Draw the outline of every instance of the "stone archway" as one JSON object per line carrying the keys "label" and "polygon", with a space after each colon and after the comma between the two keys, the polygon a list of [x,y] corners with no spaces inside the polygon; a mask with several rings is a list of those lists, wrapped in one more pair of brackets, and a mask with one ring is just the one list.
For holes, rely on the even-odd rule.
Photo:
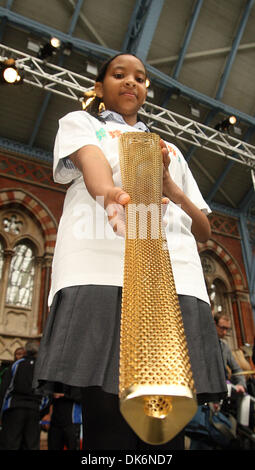
{"label": "stone archway", "polygon": [[21,189],[6,189],[1,191],[0,192],[0,208],[6,205],[14,203],[23,205],[29,211],[33,214],[39,223],[43,231],[44,236],[45,240],[45,252],[52,254],[54,250],[56,238],[57,230],[57,223],[54,217],[46,206],[33,195],[30,193]]}

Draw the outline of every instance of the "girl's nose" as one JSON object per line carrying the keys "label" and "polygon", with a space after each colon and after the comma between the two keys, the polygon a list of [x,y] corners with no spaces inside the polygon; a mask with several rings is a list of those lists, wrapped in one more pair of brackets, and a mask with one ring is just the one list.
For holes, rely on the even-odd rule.
{"label": "girl's nose", "polygon": [[129,76],[127,78],[126,76],[125,82],[127,86],[134,87],[136,84],[136,82],[134,78],[135,77]]}

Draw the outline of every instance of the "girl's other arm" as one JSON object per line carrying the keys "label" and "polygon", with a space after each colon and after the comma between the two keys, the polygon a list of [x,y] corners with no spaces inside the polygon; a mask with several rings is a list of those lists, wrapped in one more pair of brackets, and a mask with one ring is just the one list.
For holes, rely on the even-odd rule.
{"label": "girl's other arm", "polygon": [[176,184],[172,179],[168,169],[170,161],[169,153],[163,140],[162,139],[160,143],[163,157],[163,189],[164,195],[170,199],[173,203],[180,205],[183,210],[191,217],[192,223],[191,230],[195,238],[199,242],[205,242],[210,238],[211,234],[211,229],[209,221],[207,217],[185,194]]}

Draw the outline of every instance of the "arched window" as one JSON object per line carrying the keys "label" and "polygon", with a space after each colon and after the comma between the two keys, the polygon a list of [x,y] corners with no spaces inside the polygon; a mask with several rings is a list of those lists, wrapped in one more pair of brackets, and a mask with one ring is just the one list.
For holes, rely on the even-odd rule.
{"label": "arched window", "polygon": [[218,313],[224,313],[228,312],[228,305],[226,301],[226,295],[227,289],[225,283],[221,280],[217,278],[215,278],[212,283],[208,287],[208,292],[211,304],[213,314]]}
{"label": "arched window", "polygon": [[231,349],[237,349],[237,341],[234,323],[232,305],[231,297],[234,289],[233,280],[229,272],[227,267],[223,262],[215,253],[208,250],[208,251],[200,253],[200,256],[204,274],[209,298],[211,304],[212,314],[221,313],[227,314],[231,320],[231,325],[232,329],[226,339]]}
{"label": "arched window", "polygon": [[40,312],[40,302],[42,298],[41,288],[42,284],[42,269],[45,251],[45,241],[42,228],[32,213],[17,204],[14,203],[0,210],[0,334],[1,338],[0,347],[0,359],[4,359],[13,360],[13,351],[17,344],[24,345],[28,338],[34,338],[39,336],[38,327],[38,320]]}
{"label": "arched window", "polygon": [[32,245],[25,242],[21,242],[15,246],[13,256],[10,265],[8,283],[6,294],[6,304],[10,304],[16,306],[31,307],[32,303],[34,283],[35,267],[35,258],[34,251],[31,246]]}

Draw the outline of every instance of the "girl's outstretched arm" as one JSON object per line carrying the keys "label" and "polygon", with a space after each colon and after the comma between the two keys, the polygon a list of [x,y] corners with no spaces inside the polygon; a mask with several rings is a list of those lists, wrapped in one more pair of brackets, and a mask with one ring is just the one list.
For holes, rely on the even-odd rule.
{"label": "girl's outstretched arm", "polygon": [[124,235],[125,231],[124,218],[124,205],[128,203],[130,199],[129,195],[120,187],[115,187],[113,180],[111,167],[104,154],[100,149],[100,148],[94,145],[86,145],[71,155],[69,157],[78,169],[82,172],[85,184],[88,191],[95,200],[98,196],[107,212],[109,221],[115,231],[120,235]]}
{"label": "girl's outstretched arm", "polygon": [[[95,199],[100,195],[103,199],[104,207],[108,215],[108,219],[114,231],[119,235],[124,236],[125,234],[125,221],[124,206],[130,201],[130,196],[120,187],[115,187],[112,176],[112,169],[103,152],[96,145],[88,145],[81,148],[76,152],[69,156],[75,165],[82,173],[86,187],[91,196]],[[169,201],[166,197],[162,199],[162,204],[167,205]]]}
{"label": "girl's outstretched arm", "polygon": [[210,237],[211,233],[211,229],[209,221],[207,217],[186,195],[176,184],[172,179],[168,169],[170,161],[169,153],[165,144],[162,139],[160,142],[163,158],[163,192],[166,197],[176,204],[180,205],[182,209],[191,217],[192,223],[191,230],[195,238],[199,242],[203,242],[207,241]]}

